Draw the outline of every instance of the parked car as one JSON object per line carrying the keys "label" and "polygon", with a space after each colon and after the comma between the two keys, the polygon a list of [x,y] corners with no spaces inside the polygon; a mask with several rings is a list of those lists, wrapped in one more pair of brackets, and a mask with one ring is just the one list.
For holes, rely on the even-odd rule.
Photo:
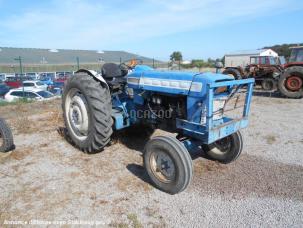
{"label": "parked car", "polygon": [[51,85],[49,85],[47,90],[51,92],[55,95],[61,95],[63,92],[64,84],[65,83],[60,81],[56,81]]}
{"label": "parked car", "polygon": [[75,73],[73,72],[56,72],[56,77],[55,81],[60,82],[64,82]]}
{"label": "parked car", "polygon": [[50,86],[48,85],[52,85],[55,79],[55,73],[40,73],[39,79],[41,83],[42,82],[44,84]]}
{"label": "parked car", "polygon": [[32,78],[32,80],[38,80],[39,78],[39,74],[34,72],[28,72],[30,73],[26,73],[26,77]]}
{"label": "parked car", "polygon": [[23,81],[23,86],[26,88],[30,88],[32,89],[36,88],[38,89],[47,90],[47,87],[49,87],[45,84],[39,81]]}
{"label": "parked car", "polygon": [[22,82],[21,78],[19,78],[14,76],[10,76],[6,78],[5,83],[5,84],[11,88],[18,88],[22,86]]}
{"label": "parked car", "polygon": [[10,102],[17,100],[21,98],[25,98],[31,100],[50,100],[54,98],[54,95],[48,91],[43,90],[39,89],[27,89],[25,88],[23,92],[23,89],[19,88],[20,89],[14,89],[10,90],[6,95],[5,93],[4,99],[5,101]]}
{"label": "parked car", "polygon": [[6,75],[1,73],[0,75],[0,79],[1,81],[5,81],[6,77],[4,76]]}
{"label": "parked car", "polygon": [[0,96],[3,97],[8,91],[9,93],[10,88],[11,87],[9,87],[4,83],[0,83]]}

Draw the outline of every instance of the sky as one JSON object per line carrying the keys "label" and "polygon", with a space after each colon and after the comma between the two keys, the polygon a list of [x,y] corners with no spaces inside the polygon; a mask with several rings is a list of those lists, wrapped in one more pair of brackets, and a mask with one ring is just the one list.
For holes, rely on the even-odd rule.
{"label": "sky", "polygon": [[170,55],[174,51],[181,51],[185,60],[195,59],[220,58],[226,53],[241,50],[256,49],[276,44],[303,42],[303,1],[299,0],[168,0],[133,0],[129,1],[117,0],[51,0],[47,1],[29,0],[25,1],[7,0],[0,0],[0,47],[16,47],[62,49],[107,50],[122,50],[161,60],[168,60]]}

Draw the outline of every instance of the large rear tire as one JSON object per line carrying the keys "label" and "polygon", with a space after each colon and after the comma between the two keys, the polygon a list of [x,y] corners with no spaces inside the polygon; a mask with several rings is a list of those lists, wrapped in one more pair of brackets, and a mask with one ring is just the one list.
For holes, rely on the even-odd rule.
{"label": "large rear tire", "polygon": [[294,66],[286,69],[284,73],[281,76],[278,83],[279,90],[281,94],[289,98],[302,98],[303,96],[303,67],[298,66]]}
{"label": "large rear tire", "polygon": [[84,73],[79,73],[72,77],[69,78],[64,89],[63,100],[63,106],[64,120],[68,134],[75,146],[87,153],[93,153],[101,151],[109,142],[112,134],[112,127],[113,121],[111,115],[111,97],[108,88],[102,85],[92,77]]}
{"label": "large rear tire", "polygon": [[182,143],[175,138],[166,136],[159,136],[150,140],[146,145],[144,151],[144,165],[147,172],[154,186],[163,191],[171,194],[175,194],[185,190],[191,181],[193,172],[192,161],[188,151]]}
{"label": "large rear tire", "polygon": [[209,145],[203,145],[202,147],[204,151],[210,159],[215,160],[221,163],[226,164],[230,163],[238,158],[242,151],[243,147],[243,140],[240,131],[237,132],[232,134]]}
{"label": "large rear tire", "polygon": [[13,136],[10,128],[4,119],[0,118],[0,152],[7,152],[13,149],[14,147]]}
{"label": "large rear tire", "polygon": [[228,68],[226,69],[222,72],[223,74],[232,76],[237,80],[243,79],[242,78],[240,71],[236,69],[232,68]]}

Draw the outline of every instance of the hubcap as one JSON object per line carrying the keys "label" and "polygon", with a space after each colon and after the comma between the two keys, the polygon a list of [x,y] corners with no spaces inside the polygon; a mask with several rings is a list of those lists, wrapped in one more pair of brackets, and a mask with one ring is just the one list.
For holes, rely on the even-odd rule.
{"label": "hubcap", "polygon": [[302,83],[302,78],[301,78],[298,76],[289,76],[291,77],[287,78],[286,83],[287,88],[292,91],[297,91],[301,89],[303,82]]}
{"label": "hubcap", "polygon": [[71,130],[73,135],[80,140],[84,140],[87,138],[88,132],[89,120],[88,116],[87,103],[85,98],[78,89],[72,89],[68,92],[65,103],[66,114],[66,118]]}
{"label": "hubcap", "polygon": [[158,152],[153,152],[150,158],[151,169],[153,173],[161,182],[168,183],[174,180],[176,174],[175,173],[175,166],[173,161],[170,156],[166,153],[162,151],[156,151]]}

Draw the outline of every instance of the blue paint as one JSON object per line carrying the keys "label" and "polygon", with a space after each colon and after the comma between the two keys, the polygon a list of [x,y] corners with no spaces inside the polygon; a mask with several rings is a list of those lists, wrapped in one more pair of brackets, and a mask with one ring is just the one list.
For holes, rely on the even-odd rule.
{"label": "blue paint", "polygon": [[[133,91],[131,96],[124,91],[117,95],[113,95],[112,99],[113,109],[113,117],[115,120],[115,129],[118,130],[139,123],[141,117],[137,116],[140,112],[148,111],[148,100],[154,95],[163,95],[173,97],[184,97],[186,101],[186,119],[175,119],[176,128],[183,133],[183,135],[189,137],[183,143],[189,151],[197,150],[202,144],[210,144],[216,141],[234,133],[248,126],[248,118],[254,83],[254,79],[236,80],[227,75],[210,73],[176,72],[167,72],[157,71],[147,66],[139,65],[127,76],[128,82],[127,87]],[[214,119],[214,100],[231,96],[234,91],[239,92],[234,88],[237,87],[247,90],[242,116],[236,119],[232,119],[225,115],[222,117],[216,115],[216,119]],[[157,117],[152,114],[144,120],[151,124],[157,123]],[[222,93],[217,94],[216,89],[220,87],[226,87],[226,91]],[[170,84],[172,81],[177,83]]]}

